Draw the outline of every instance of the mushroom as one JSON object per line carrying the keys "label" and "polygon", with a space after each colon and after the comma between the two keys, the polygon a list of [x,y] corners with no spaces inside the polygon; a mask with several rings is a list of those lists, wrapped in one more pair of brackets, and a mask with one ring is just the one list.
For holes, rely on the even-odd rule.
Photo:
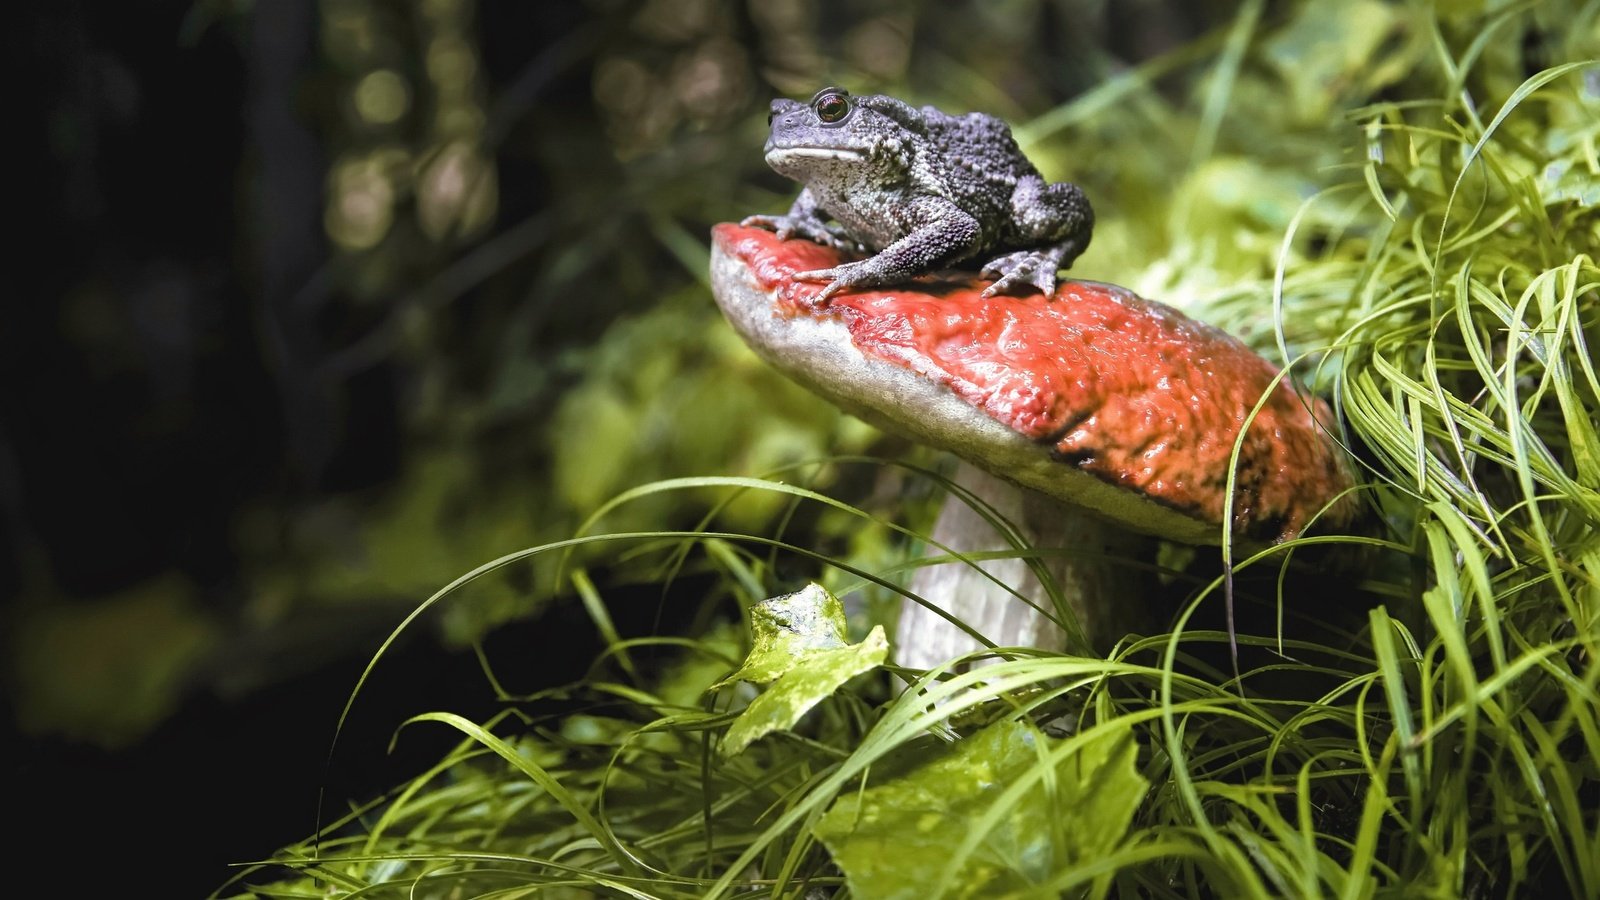
{"label": "mushroom", "polygon": [[[722,224],[713,229],[712,286],[725,317],[758,355],[791,378],[879,428],[952,453],[965,461],[953,481],[998,511],[1015,529],[1012,539],[1046,552],[1030,564],[1049,570],[1093,649],[1102,650],[1145,620],[1139,572],[1149,569],[1149,539],[1217,545],[1231,511],[1233,539],[1246,546],[1264,546],[1298,536],[1313,518],[1331,529],[1349,525],[1357,512],[1343,455],[1320,423],[1332,420],[1325,403],[1296,394],[1274,366],[1225,333],[1112,284],[1064,280],[1052,296],[981,296],[985,282],[967,273],[945,273],[887,289],[844,292],[818,303],[819,285],[794,280],[794,274],[838,265],[840,252],[802,239],[782,240],[765,230]],[[951,561],[920,568],[908,588],[1001,646],[1064,646],[1039,570],[1014,557],[972,565]],[[908,601],[897,625],[895,658],[903,665],[925,668],[982,645],[937,613]],[[971,504],[947,499],[930,538],[962,554],[1007,548],[1008,542]],[[1240,448],[1230,509],[1225,486],[1239,429],[1265,394]]]}

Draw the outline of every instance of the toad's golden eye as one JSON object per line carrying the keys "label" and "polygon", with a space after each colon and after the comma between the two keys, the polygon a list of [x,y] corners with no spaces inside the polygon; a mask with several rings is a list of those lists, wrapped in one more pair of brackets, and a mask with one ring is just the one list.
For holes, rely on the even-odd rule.
{"label": "toad's golden eye", "polygon": [[848,114],[850,107],[847,97],[841,93],[828,92],[821,95],[814,100],[813,107],[821,121],[825,123],[835,123],[840,121]]}

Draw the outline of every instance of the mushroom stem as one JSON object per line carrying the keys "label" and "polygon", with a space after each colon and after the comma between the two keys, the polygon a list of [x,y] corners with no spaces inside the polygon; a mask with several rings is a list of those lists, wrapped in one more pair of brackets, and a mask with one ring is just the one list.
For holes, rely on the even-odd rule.
{"label": "mushroom stem", "polygon": [[[951,560],[920,567],[909,584],[910,591],[963,621],[999,647],[1027,647],[1101,653],[1130,631],[1142,631],[1149,622],[1149,578],[1134,561],[1153,558],[1152,541],[962,462],[952,481],[1001,517],[1013,532],[1009,540],[973,505],[954,495],[944,501],[930,539],[961,554],[988,551],[1040,551],[1040,556],[1021,555],[970,562]],[[972,636],[914,600],[902,604],[894,644],[897,662],[909,668],[928,668],[982,647]],[[1083,638],[1069,642],[1062,616],[1073,617],[1069,627]],[[1064,608],[1058,610],[1052,587]],[[930,546],[930,554],[944,554]]]}

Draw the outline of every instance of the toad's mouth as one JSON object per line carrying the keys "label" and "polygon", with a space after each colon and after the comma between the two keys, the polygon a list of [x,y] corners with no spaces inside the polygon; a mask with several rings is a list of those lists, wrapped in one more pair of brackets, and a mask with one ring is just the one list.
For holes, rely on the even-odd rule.
{"label": "toad's mouth", "polygon": [[764,156],[769,163],[781,163],[787,161],[816,160],[827,160],[849,162],[863,161],[868,156],[864,152],[847,148],[797,145],[769,147]]}

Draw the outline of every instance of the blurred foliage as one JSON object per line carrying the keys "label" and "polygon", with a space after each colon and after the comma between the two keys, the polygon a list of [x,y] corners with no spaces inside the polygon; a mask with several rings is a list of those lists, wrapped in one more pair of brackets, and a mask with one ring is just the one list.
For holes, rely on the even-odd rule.
{"label": "blurred foliage", "polygon": [[22,729],[41,731],[64,731],[66,737],[86,741],[116,743],[137,739],[150,727],[151,720],[170,713],[184,691],[190,689],[220,631],[215,615],[198,603],[195,586],[171,575],[104,599],[93,611],[63,604],[35,608],[19,623],[18,632],[28,638],[17,645],[14,664],[23,671],[52,674],[18,697],[16,714]]}

